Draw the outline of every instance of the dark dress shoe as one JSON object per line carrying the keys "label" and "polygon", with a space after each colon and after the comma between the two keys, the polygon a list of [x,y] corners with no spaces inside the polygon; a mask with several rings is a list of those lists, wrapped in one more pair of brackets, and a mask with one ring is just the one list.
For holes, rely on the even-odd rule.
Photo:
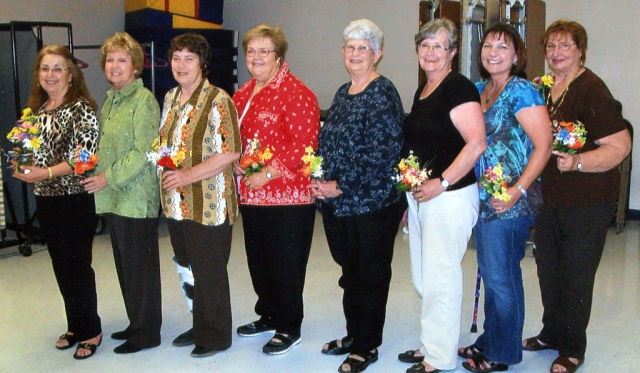
{"label": "dark dress shoe", "polygon": [[195,358],[201,358],[211,356],[215,354],[220,351],[213,348],[208,348],[196,346],[192,351],[190,355]]}
{"label": "dark dress shoe", "polygon": [[128,341],[125,341],[124,343],[113,349],[114,353],[119,354],[126,354],[139,352],[143,349],[134,345]]}
{"label": "dark dress shoe", "polygon": [[111,339],[118,340],[127,340],[129,336],[129,332],[126,330],[122,330],[124,331],[118,331],[111,334]]}
{"label": "dark dress shoe", "polygon": [[193,329],[189,329],[189,330],[179,335],[173,340],[172,345],[176,347],[183,347],[187,346],[192,345],[194,344],[194,340]]}
{"label": "dark dress shoe", "polygon": [[252,337],[257,336],[261,334],[271,332],[275,332],[276,328],[269,325],[265,323],[260,320],[256,320],[256,321],[246,324],[237,328],[237,332],[240,336],[247,337]]}

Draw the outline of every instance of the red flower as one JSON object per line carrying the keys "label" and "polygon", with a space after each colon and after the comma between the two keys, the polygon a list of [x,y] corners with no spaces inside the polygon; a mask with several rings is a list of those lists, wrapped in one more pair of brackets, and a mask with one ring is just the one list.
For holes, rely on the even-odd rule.
{"label": "red flower", "polygon": [[92,160],[87,162],[76,162],[75,167],[75,173],[79,175],[80,175],[87,171],[93,170],[95,168],[95,164]]}
{"label": "red flower", "polygon": [[157,166],[167,168],[173,170],[177,169],[176,168],[175,163],[174,165],[173,161],[170,156],[165,156],[161,158],[160,158],[157,163]]}

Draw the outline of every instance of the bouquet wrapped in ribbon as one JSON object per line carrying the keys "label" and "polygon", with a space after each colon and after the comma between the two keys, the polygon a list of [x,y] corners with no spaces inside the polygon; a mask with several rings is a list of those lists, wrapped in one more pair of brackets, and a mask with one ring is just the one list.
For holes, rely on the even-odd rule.
{"label": "bouquet wrapped in ribbon", "polygon": [[146,153],[148,161],[156,165],[161,170],[174,170],[182,168],[182,162],[185,160],[187,151],[186,146],[168,146],[167,141],[156,138],[152,145],[154,151]]}
{"label": "bouquet wrapped in ribbon", "polygon": [[480,178],[478,185],[484,189],[489,194],[495,198],[505,202],[507,202],[511,199],[511,195],[506,192],[508,187],[507,183],[510,178],[504,174],[502,165],[498,162],[495,166],[491,167],[492,166],[487,167],[484,174]]}
{"label": "bouquet wrapped in ribbon", "polygon": [[564,153],[575,154],[577,150],[583,147],[586,140],[587,131],[585,130],[584,126],[580,121],[568,122],[552,120],[551,125],[553,136],[553,141],[552,145],[553,149]]}
{"label": "bouquet wrapped in ribbon", "polygon": [[306,154],[302,157],[303,165],[300,171],[302,175],[306,177],[310,177],[314,179],[322,179],[323,175],[322,163],[323,159],[322,157],[316,155],[312,147],[305,147]]}
{"label": "bouquet wrapped in ribbon", "polygon": [[89,153],[87,150],[80,145],[79,145],[71,155],[69,162],[73,169],[76,174],[81,175],[86,173],[88,176],[94,170],[97,163],[98,163],[98,159],[97,155]]}
{"label": "bouquet wrapped in ribbon", "polygon": [[261,172],[265,165],[265,161],[266,161],[272,158],[271,148],[267,147],[263,148],[256,134],[254,138],[250,139],[239,161],[239,165],[245,169],[245,176],[250,176],[254,173]]}
{"label": "bouquet wrapped in ribbon", "polygon": [[408,191],[412,188],[421,184],[427,180],[431,174],[431,170],[427,170],[428,164],[421,168],[420,166],[418,158],[411,151],[407,158],[402,158],[395,168],[397,173],[393,178],[397,189],[404,192]]}

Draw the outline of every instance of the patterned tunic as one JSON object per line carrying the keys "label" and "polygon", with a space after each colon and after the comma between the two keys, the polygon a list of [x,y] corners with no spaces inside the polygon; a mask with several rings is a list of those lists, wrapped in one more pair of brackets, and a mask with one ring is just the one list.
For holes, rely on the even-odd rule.
{"label": "patterned tunic", "polygon": [[336,180],[343,193],[337,197],[325,199],[323,202],[333,207],[335,216],[359,215],[379,210],[400,200],[401,196],[392,179],[395,174],[394,168],[399,161],[403,140],[401,125],[404,117],[404,112],[399,94],[391,81],[382,75],[367,84],[369,85],[361,92],[353,95],[348,93],[351,82],[346,83],[340,87],[335,95],[319,139],[319,155],[324,156],[323,165],[326,180]]}
{"label": "patterned tunic", "polygon": [[[79,144],[91,154],[95,153],[98,141],[98,122],[95,112],[86,99],[81,98],[77,101],[65,104],[51,110],[44,110],[46,103],[38,110],[37,114],[42,125],[41,132],[42,140],[40,148],[34,150],[34,165],[43,168],[51,167],[63,162],[69,162],[71,156]],[[47,179],[35,182],[34,195],[43,196],[55,196],[85,193],[85,188],[79,183],[84,177],[74,174],[55,177],[51,180]]]}
{"label": "patterned tunic", "polygon": [[[506,85],[497,100],[484,115],[487,138],[487,148],[476,164],[475,173],[478,180],[488,167],[493,167],[499,162],[503,167],[504,174],[510,178],[506,183],[510,186],[515,185],[526,167],[534,150],[534,146],[515,116],[520,110],[531,107],[544,105],[544,101],[539,90],[534,87],[532,83],[515,75]],[[480,219],[486,222],[498,219],[510,219],[525,216],[535,217],[538,209],[542,202],[540,178],[536,178],[528,187],[526,196],[522,196],[515,205],[506,212],[498,215],[491,205],[491,196],[480,186]],[[475,83],[480,94],[485,89],[487,82]]]}
{"label": "patterned tunic", "polygon": [[[182,164],[186,169],[198,165],[216,153],[229,153],[240,152],[240,139],[235,106],[227,93],[221,89],[214,86],[205,79],[184,105],[180,106],[181,87],[177,87],[169,91],[165,97],[161,119],[160,138],[176,146],[187,146],[187,156]],[[165,216],[177,220],[189,219],[204,225],[215,226],[223,224],[227,217],[232,225],[238,213],[235,183],[231,165],[221,173],[174,190],[162,190],[162,204]]]}
{"label": "patterned tunic", "polygon": [[317,148],[317,141],[319,130],[319,107],[315,94],[303,83],[290,72],[287,64],[284,62],[274,78],[250,100],[251,95],[256,84],[255,78],[248,81],[237,91],[233,98],[241,118],[240,130],[244,146],[257,135],[262,147],[271,147],[273,157],[265,163],[276,169],[281,176],[273,179],[261,188],[249,191],[243,183],[239,184],[240,203],[248,205],[297,205],[314,203],[314,199],[307,188],[311,178],[302,176],[299,172],[306,147]]}

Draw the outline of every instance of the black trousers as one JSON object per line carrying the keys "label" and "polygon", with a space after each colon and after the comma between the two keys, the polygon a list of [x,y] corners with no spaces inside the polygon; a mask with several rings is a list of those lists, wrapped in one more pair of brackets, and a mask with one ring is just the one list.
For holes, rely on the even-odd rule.
{"label": "black trousers", "polygon": [[139,348],[150,348],[160,345],[161,341],[160,333],[162,317],[161,282],[158,236],[158,218],[132,218],[110,213],[106,215],[107,223],[109,227],[115,265],[129,323],[125,330],[128,336],[128,341]]}
{"label": "black trousers", "polygon": [[555,346],[559,350],[559,355],[577,358],[584,358],[587,342],[586,331],[590,317],[595,276],[602,256],[608,228],[613,218],[615,207],[615,203],[610,202],[591,206],[566,207],[554,208],[543,205],[535,221],[536,261],[542,300],[544,308],[543,319],[543,328],[539,335],[541,341]]}
{"label": "black trousers", "polygon": [[333,258],[342,268],[342,275],[337,283],[344,289],[343,306],[346,322],[347,335],[353,339],[352,353],[362,356],[381,345],[386,313],[386,308],[392,272],[391,266],[393,255],[395,238],[399,228],[399,224],[406,206],[402,200],[385,208],[371,213],[341,217],[336,217],[327,205],[323,206],[323,221],[328,244]]}
{"label": "black trousers", "polygon": [[81,341],[93,338],[102,332],[101,321],[97,311],[97,297],[95,275],[91,265],[92,261],[92,245],[97,223],[97,216],[95,212],[95,204],[93,195],[83,193],[74,195],[54,196],[36,196],[38,218],[48,249],[57,283],[64,302],[67,321],[67,330],[72,333]]}
{"label": "black trousers", "polygon": [[304,316],[303,303],[303,292],[306,275],[306,268],[310,252],[315,220],[315,205],[279,206],[257,206],[241,205],[240,209],[242,216],[248,265],[254,290],[258,297],[254,310],[261,317],[261,321],[273,326],[279,333],[292,334],[300,334],[302,321]]}
{"label": "black trousers", "polygon": [[220,351],[229,348],[232,342],[232,320],[229,283],[227,265],[229,260],[232,234],[232,226],[228,221],[218,226],[208,226],[189,220],[177,221],[173,219],[167,219],[169,233],[176,260],[180,266],[187,267],[191,266],[194,278],[193,299],[193,329],[195,345],[199,347],[210,348]]}

